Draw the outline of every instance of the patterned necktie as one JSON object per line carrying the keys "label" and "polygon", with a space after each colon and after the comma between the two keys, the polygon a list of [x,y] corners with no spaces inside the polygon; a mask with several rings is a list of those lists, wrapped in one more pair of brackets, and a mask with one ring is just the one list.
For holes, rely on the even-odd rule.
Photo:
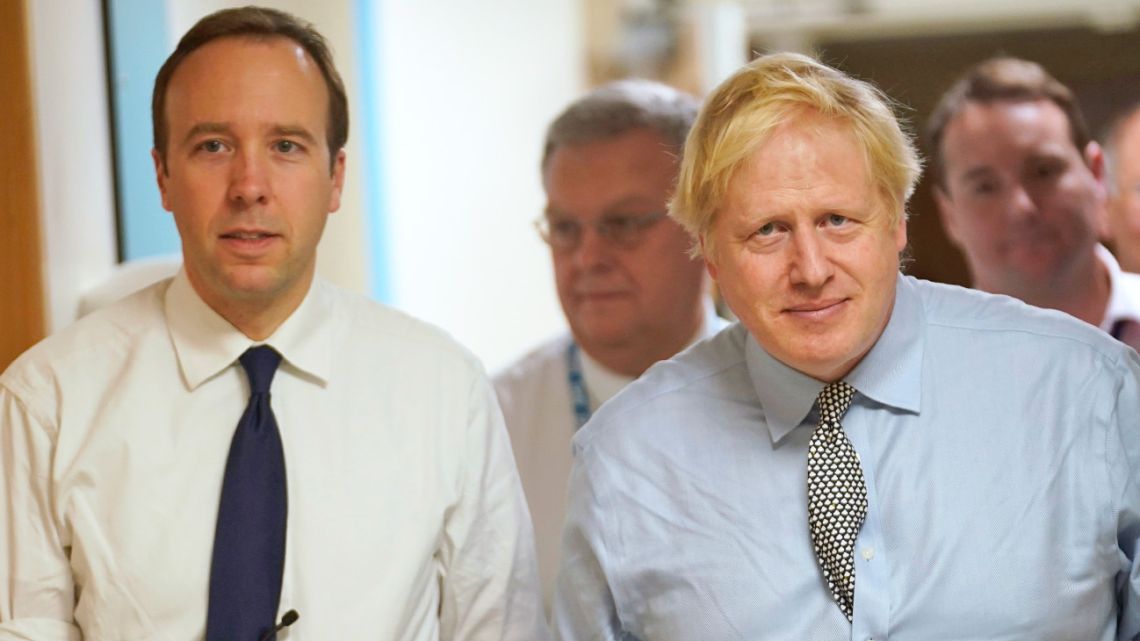
{"label": "patterned necktie", "polygon": [[287,504],[285,467],[281,439],[270,403],[270,385],[282,356],[267,345],[249,348],[239,359],[250,383],[250,399],[234,433],[226,464],[218,514],[211,567],[206,641],[257,641],[274,626],[280,597],[284,564]]}
{"label": "patterned necktie", "polygon": [[840,420],[851,403],[855,390],[845,382],[841,381],[826,385],[817,400],[821,422],[809,441],[807,468],[809,528],[815,555],[833,597],[850,622],[852,618],[855,580],[854,551],[855,540],[864,519],[867,507],[866,489],[858,456],[842,428]]}

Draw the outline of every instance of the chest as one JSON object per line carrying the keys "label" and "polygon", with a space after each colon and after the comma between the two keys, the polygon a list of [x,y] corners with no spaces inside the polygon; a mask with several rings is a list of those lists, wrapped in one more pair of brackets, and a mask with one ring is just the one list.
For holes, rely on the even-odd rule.
{"label": "chest", "polygon": [[849,624],[832,601],[814,556],[807,527],[806,450],[811,428],[802,426],[774,445],[766,430],[755,430],[755,416],[741,417],[739,424],[702,429],[701,440],[687,439],[684,450],[654,452],[652,468],[620,476],[617,501],[633,507],[614,520],[615,598],[622,619],[640,639],[715,638],[719,639],[928,638],[1111,638],[1115,623],[1114,585],[1121,568],[1101,432],[1069,429],[1073,417],[1067,408],[992,413],[988,421],[924,424],[911,415],[874,413],[854,408],[844,423],[862,460],[870,507],[856,543],[856,609],[854,625]]}
{"label": "chest", "polygon": [[[139,630],[142,638],[155,629],[195,629],[203,623],[218,502],[230,440],[247,401],[240,374],[228,371],[188,392],[179,380],[152,376],[120,381],[104,395],[63,403],[60,435],[55,454],[53,492],[80,596],[75,616],[96,632],[103,620],[118,630]],[[273,388],[272,406],[280,429],[285,456],[288,502],[286,573],[282,600],[307,603],[306,612],[315,613],[313,603],[342,601],[349,593],[364,603],[391,592],[411,597],[436,590],[436,554],[448,511],[458,500],[463,418],[455,407],[413,401],[397,390],[366,393],[279,374]]]}

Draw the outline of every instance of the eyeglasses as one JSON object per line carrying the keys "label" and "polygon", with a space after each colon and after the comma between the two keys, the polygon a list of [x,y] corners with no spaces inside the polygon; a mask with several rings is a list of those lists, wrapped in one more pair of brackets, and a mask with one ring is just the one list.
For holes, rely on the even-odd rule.
{"label": "eyeglasses", "polygon": [[[598,220],[588,224],[601,237],[616,245],[627,249],[635,247],[643,240],[645,231],[668,215],[665,211],[640,215],[607,215]],[[544,215],[534,221],[534,225],[542,239],[555,250],[564,251],[574,250],[581,244],[583,233],[583,223],[573,218],[555,217]]]}

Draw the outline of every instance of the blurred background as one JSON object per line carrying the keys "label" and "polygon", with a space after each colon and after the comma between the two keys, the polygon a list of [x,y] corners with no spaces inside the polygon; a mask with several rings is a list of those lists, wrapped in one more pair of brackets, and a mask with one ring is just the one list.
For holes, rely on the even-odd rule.
{"label": "blurred background", "polygon": [[[654,77],[701,95],[755,54],[779,50],[803,51],[878,85],[900,103],[900,113],[918,132],[939,95],[968,65],[999,53],[1034,59],[1075,90],[1095,133],[1116,107],[1140,97],[1140,0],[961,0],[949,4],[914,0],[322,0],[270,0],[262,4],[292,12],[314,23],[331,41],[350,96],[349,170],[343,207],[331,218],[319,255],[322,276],[438,325],[469,346],[492,371],[563,327],[546,250],[530,225],[544,205],[538,165],[545,126],[572,98],[593,85],[625,76]],[[179,249],[172,219],[160,206],[151,159],[150,97],[154,74],[181,34],[205,13],[245,3],[199,0],[0,0],[0,295],[0,368],[41,337],[70,323],[108,280],[168,270]],[[912,275],[965,285],[967,277],[961,258],[944,238],[925,179],[911,202]]]}

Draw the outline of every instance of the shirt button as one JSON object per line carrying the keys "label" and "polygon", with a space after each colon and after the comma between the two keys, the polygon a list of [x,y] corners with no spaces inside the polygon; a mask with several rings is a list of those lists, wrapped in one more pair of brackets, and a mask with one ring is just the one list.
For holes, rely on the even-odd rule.
{"label": "shirt button", "polygon": [[[867,546],[862,551],[862,557],[868,561],[872,560],[875,554],[875,551],[873,547]],[[873,641],[873,639],[869,639],[868,641]]]}

